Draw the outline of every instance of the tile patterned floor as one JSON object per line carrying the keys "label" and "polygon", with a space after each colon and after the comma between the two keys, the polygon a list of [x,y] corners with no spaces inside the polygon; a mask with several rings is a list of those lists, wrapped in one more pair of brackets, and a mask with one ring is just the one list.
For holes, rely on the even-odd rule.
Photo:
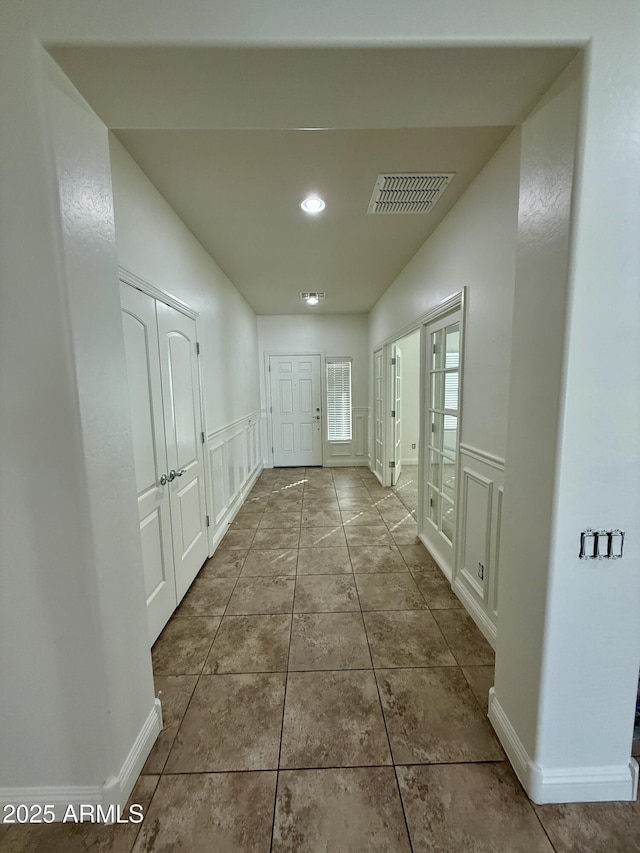
{"label": "tile patterned floor", "polygon": [[436,851],[456,853],[624,853],[640,849],[640,807],[634,803],[534,807],[522,791],[486,719],[488,690],[493,680],[493,653],[418,539],[410,511],[392,490],[384,490],[366,469],[276,469],[263,473],[212,559],[207,562],[152,650],[156,687],[162,698],[165,727],[146,763],[131,800],[145,806],[143,825],[0,827],[0,849],[5,853],[81,851],[132,853],[268,851],[304,853]]}

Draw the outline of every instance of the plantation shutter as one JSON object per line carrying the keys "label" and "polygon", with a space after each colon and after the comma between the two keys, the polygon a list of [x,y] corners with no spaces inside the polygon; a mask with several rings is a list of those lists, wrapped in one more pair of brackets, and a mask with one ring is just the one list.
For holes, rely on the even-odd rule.
{"label": "plantation shutter", "polygon": [[348,441],[352,439],[351,366],[351,358],[327,358],[326,362],[327,372],[327,428],[329,441]]}

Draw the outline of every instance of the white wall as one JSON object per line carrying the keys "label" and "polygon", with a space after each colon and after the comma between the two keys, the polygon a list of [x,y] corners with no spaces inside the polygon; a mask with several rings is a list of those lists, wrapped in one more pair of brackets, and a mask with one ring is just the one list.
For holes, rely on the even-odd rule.
{"label": "white wall", "polygon": [[[416,332],[398,341],[402,353],[401,402],[401,451],[402,461],[411,464],[417,463],[418,457],[419,429],[420,359],[420,332]],[[416,448],[411,448],[414,443]]]}
{"label": "white wall", "polygon": [[465,367],[462,396],[463,413],[461,441],[502,458],[505,454],[508,379],[514,282],[519,174],[519,134],[514,132],[476,179],[455,207],[374,306],[370,315],[370,344],[371,348],[394,335],[449,296],[467,286],[467,317],[465,345]]}
{"label": "white wall", "polygon": [[352,358],[352,377],[353,439],[350,446],[330,444],[324,440],[324,464],[358,465],[368,463],[366,442],[368,431],[368,380],[369,360],[367,350],[368,321],[366,315],[309,315],[267,315],[258,317],[258,336],[260,355],[260,378],[262,406],[266,414],[265,353],[294,353],[319,352],[325,357],[348,356]]}
{"label": "white wall", "polygon": [[[108,508],[119,503],[119,483],[90,481],[82,444],[82,429],[93,444],[102,438],[102,425],[81,411],[80,401],[103,375],[99,366],[124,357],[114,303],[109,306],[110,333],[97,336],[94,377],[78,368],[84,354],[71,335],[59,200],[64,176],[52,169],[51,130],[44,118],[39,43],[221,45],[374,45],[409,46],[560,44],[588,45],[587,83],[579,135],[577,179],[569,254],[568,336],[562,362],[564,403],[551,508],[553,539],[547,569],[553,568],[546,590],[552,621],[534,641],[545,645],[550,677],[535,699],[541,703],[559,682],[566,715],[581,707],[589,684],[589,705],[570,721],[574,733],[567,738],[566,718],[545,707],[540,756],[551,766],[558,756],[586,776],[594,760],[618,768],[630,746],[640,643],[638,551],[640,398],[627,390],[640,387],[639,287],[640,267],[640,163],[636,154],[640,126],[640,53],[637,49],[640,9],[636,0],[611,0],[604,13],[601,0],[540,5],[524,0],[491,0],[475,5],[426,0],[420,5],[411,0],[310,4],[284,0],[268,8],[256,0],[210,5],[194,0],[156,5],[151,29],[146,4],[138,0],[58,0],[34,0],[28,4],[0,4],[0,77],[13,83],[0,88],[2,195],[0,200],[1,372],[3,454],[1,564],[2,755],[0,785],[81,784],[110,767],[88,757],[86,731],[93,688],[100,690],[100,672],[84,668],[97,650],[88,625],[83,587],[101,574],[100,560],[80,539],[88,502]],[[577,537],[584,524],[617,524],[627,531],[627,552],[617,564],[576,565]],[[97,251],[87,263],[88,287],[112,273],[114,260]],[[128,523],[118,512],[113,515],[113,564],[132,539]],[[613,405],[594,405],[594,388],[606,392],[609,400],[625,400],[626,418]],[[532,641],[517,630],[518,602],[505,599],[502,615],[513,610],[514,640]],[[595,798],[621,792],[603,773]],[[84,305],[89,330],[98,320],[102,303]],[[114,720],[112,733],[124,741],[130,726]],[[111,449],[118,455],[127,432],[125,423]],[[108,633],[98,643],[100,654],[111,654]],[[78,212],[90,212],[80,193],[76,198]],[[603,194],[603,175],[614,191]],[[124,613],[137,605],[123,601]]]}
{"label": "white wall", "polygon": [[110,135],[118,261],[120,265],[148,282],[180,299],[199,312],[199,331],[201,338],[203,387],[207,417],[207,431],[212,432],[257,411],[260,406],[256,315],[215,262],[186,227],[115,137]]}

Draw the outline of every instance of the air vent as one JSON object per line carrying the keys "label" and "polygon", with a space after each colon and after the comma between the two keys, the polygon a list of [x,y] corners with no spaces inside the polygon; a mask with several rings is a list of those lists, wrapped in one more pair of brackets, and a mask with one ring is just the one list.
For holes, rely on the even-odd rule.
{"label": "air vent", "polygon": [[368,214],[404,214],[429,213],[446,188],[454,177],[456,173],[406,173],[404,174],[382,174],[378,176],[368,208]]}
{"label": "air vent", "polygon": [[325,292],[300,292],[300,299],[310,304],[316,304],[320,301],[325,300]]}

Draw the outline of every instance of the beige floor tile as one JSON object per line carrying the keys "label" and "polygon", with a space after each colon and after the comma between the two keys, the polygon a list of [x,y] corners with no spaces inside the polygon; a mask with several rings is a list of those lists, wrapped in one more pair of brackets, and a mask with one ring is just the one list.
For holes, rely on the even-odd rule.
{"label": "beige floor tile", "polygon": [[417,568],[430,569],[440,571],[437,565],[425,547],[421,544],[403,545],[399,547],[400,553],[410,569]]}
{"label": "beige floor tile", "polygon": [[218,547],[221,550],[246,550],[251,547],[255,534],[256,530],[229,529],[221,541]]}
{"label": "beige floor tile", "polygon": [[345,537],[343,527],[338,525],[326,527],[312,527],[302,528],[300,535],[300,548],[319,547],[345,547],[347,543]]}
{"label": "beige floor tile", "polygon": [[249,550],[245,550],[217,550],[213,556],[207,560],[198,574],[198,578],[211,577],[238,577],[240,573]]}
{"label": "beige floor tile", "polygon": [[206,616],[219,616],[223,614],[236,583],[236,578],[217,577],[213,578],[209,577],[198,578],[193,583],[176,611],[176,615],[181,617]]}
{"label": "beige floor tile", "polygon": [[267,511],[263,513],[259,525],[259,529],[296,529],[300,527],[301,523],[301,510],[297,509],[290,511],[278,511],[280,512]]}
{"label": "beige floor tile", "polygon": [[[59,823],[48,824],[0,825],[0,850],[4,853],[130,853],[141,825],[131,822],[107,825],[100,823]],[[131,796],[122,813],[124,818],[130,815],[129,809],[132,804],[142,805],[143,813],[147,815],[153,795],[159,780],[157,775],[145,775],[138,778]]]}
{"label": "beige floor tile", "polygon": [[337,498],[324,497],[320,498],[315,497],[305,497],[303,500],[302,509],[303,513],[320,512],[339,512],[339,506]]}
{"label": "beige floor tile", "polygon": [[[553,848],[536,818],[531,805],[507,763],[500,762],[491,764],[480,764],[398,767],[397,774],[414,850],[448,853],[548,853],[553,853]],[[595,853],[595,848],[587,846],[580,848],[580,853]]]}
{"label": "beige floor tile", "polygon": [[356,497],[341,495],[338,496],[338,503],[341,512],[366,510],[374,508],[374,500],[367,493]]}
{"label": "beige floor tile", "polygon": [[302,517],[302,527],[309,528],[325,527],[334,528],[342,526],[342,518],[340,513],[337,509],[333,510],[326,510],[320,509],[315,511],[303,508]]}
{"label": "beige floor tile", "polygon": [[374,677],[371,671],[354,670],[338,672],[305,672],[289,673],[288,678],[281,753],[281,767],[288,768],[386,765],[391,763],[387,738]]}
{"label": "beige floor tile", "polygon": [[198,676],[156,676],[154,680],[156,694],[160,699],[162,707],[163,728],[154,745],[146,761],[142,771],[143,774],[161,774],[174,741],[179,727],[198,680]]}
{"label": "beige floor tile", "polygon": [[156,853],[174,851],[200,853],[269,853],[277,774],[273,772],[195,774],[176,776],[165,776],[161,779],[134,849],[135,853]]}
{"label": "beige floor tile", "polygon": [[494,685],[494,666],[490,665],[481,665],[479,666],[463,666],[462,671],[474,694],[483,712],[488,714],[488,696],[490,688]]}
{"label": "beige floor tile", "polygon": [[451,609],[447,610],[433,610],[434,615],[447,641],[460,665],[481,665],[494,663],[495,655],[493,650],[482,634],[469,614],[463,609]]}
{"label": "beige floor tile", "polygon": [[296,575],[298,552],[297,548],[285,548],[283,549],[251,549],[242,569],[241,576],[266,577]]}
{"label": "beige floor tile", "polygon": [[298,528],[293,529],[258,529],[255,534],[252,545],[252,549],[282,549],[297,548],[299,543],[299,538],[300,532]]}
{"label": "beige floor tile", "polygon": [[393,769],[384,767],[281,771],[279,775],[273,846],[274,853],[317,853],[321,851],[368,851],[382,853],[409,853],[410,849],[403,813]]}
{"label": "beige floor tile", "polygon": [[253,511],[239,511],[231,525],[231,529],[257,529],[263,516],[263,512]]}
{"label": "beige floor tile", "polygon": [[363,611],[381,610],[426,610],[427,608],[423,598],[410,573],[398,573],[356,574],[355,579],[361,606]]}
{"label": "beige floor tile", "polygon": [[449,581],[444,576],[439,569],[421,569],[413,568],[412,574],[430,609],[457,609],[462,608],[462,604],[451,588]]}
{"label": "beige floor tile", "polygon": [[289,662],[289,671],[333,670],[371,668],[371,659],[361,613],[356,612],[320,613],[298,614],[293,616]]}
{"label": "beige floor tile", "polygon": [[269,498],[265,494],[255,495],[249,494],[243,506],[243,509],[254,511],[265,511]]}
{"label": "beige floor tile", "polygon": [[557,853],[631,853],[640,850],[640,802],[581,803],[534,806],[536,812],[554,846]]}
{"label": "beige floor tile", "polygon": [[291,616],[284,614],[237,616],[224,616],[203,670],[204,674],[286,671],[288,657],[291,626]]}
{"label": "beige floor tile", "polygon": [[341,514],[342,518],[342,522],[345,526],[358,526],[379,527],[381,528],[386,527],[381,515],[375,507],[365,509],[357,510],[343,510]]}
{"label": "beige floor tile", "polygon": [[386,526],[383,522],[379,525],[371,526],[346,526],[345,531],[347,542],[349,546],[361,546],[365,545],[376,546],[393,546],[394,542]]}
{"label": "beige floor tile", "polygon": [[292,609],[295,579],[291,577],[240,577],[227,607],[226,615],[242,615],[284,613],[291,613]]}
{"label": "beige floor tile", "polygon": [[205,675],[200,677],[165,767],[167,773],[190,773],[241,770],[277,769],[285,685],[285,675],[281,673]]}
{"label": "beige floor tile", "polygon": [[401,611],[369,612],[364,615],[368,640],[375,667],[455,666],[456,662],[433,616],[427,611]]}
{"label": "beige floor tile", "polygon": [[297,575],[294,605],[294,613],[334,612],[339,611],[360,611],[360,605],[353,575],[335,574],[331,575]]}
{"label": "beige floor tile", "polygon": [[297,575],[325,574],[336,574],[351,573],[351,561],[349,557],[349,552],[346,546],[328,548],[317,547],[309,548],[300,548],[298,554]]}
{"label": "beige floor tile", "polygon": [[367,573],[404,572],[409,571],[397,547],[392,545],[374,546],[359,546],[353,545],[348,548],[354,573]]}
{"label": "beige floor tile", "polygon": [[200,674],[221,621],[220,617],[201,617],[179,618],[173,617],[169,622],[152,648],[152,662],[154,675],[179,675]]}
{"label": "beige floor tile", "polygon": [[395,763],[445,763],[502,760],[504,755],[495,737],[461,671],[456,667],[376,670],[384,713]]}

